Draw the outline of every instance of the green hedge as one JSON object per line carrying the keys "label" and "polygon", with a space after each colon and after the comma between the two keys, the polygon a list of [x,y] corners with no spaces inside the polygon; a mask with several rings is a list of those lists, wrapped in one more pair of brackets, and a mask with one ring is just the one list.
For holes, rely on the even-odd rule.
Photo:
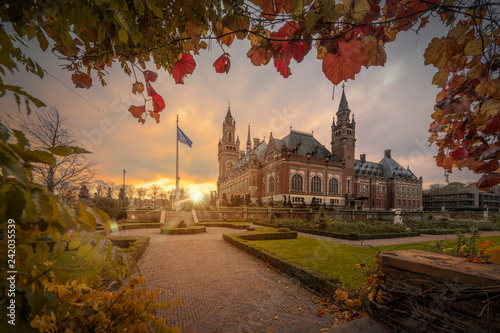
{"label": "green hedge", "polygon": [[284,232],[259,232],[257,229],[256,231],[242,234],[235,234],[234,236],[238,237],[244,240],[254,241],[255,240],[268,240],[289,239],[293,239],[297,238],[298,233],[294,231]]}
{"label": "green hedge", "polygon": [[227,222],[200,222],[202,223],[197,223],[197,226],[214,227],[223,227],[237,229],[246,229],[250,226],[248,225],[239,224]]}
{"label": "green hedge", "polygon": [[249,244],[247,240],[241,238],[242,235],[230,235],[224,234],[223,237],[224,240],[240,249],[269,264],[278,270],[290,276],[298,278],[302,284],[310,288],[319,292],[325,292],[334,293],[337,288],[341,286],[339,280],[296,263],[289,261],[284,258],[265,250]]}
{"label": "green hedge", "polygon": [[159,228],[163,225],[160,223],[125,223],[120,225],[120,229],[123,230],[137,229],[150,228]]}
{"label": "green hedge", "polygon": [[189,226],[186,228],[181,228],[163,227],[160,232],[161,234],[172,235],[179,235],[194,234],[206,232],[206,227],[204,226]]}
{"label": "green hedge", "polygon": [[417,232],[394,233],[378,234],[363,234],[351,233],[347,234],[343,233],[337,233],[312,229],[307,229],[292,227],[291,229],[295,231],[317,235],[343,239],[354,240],[380,239],[394,238],[419,236],[421,234]]}

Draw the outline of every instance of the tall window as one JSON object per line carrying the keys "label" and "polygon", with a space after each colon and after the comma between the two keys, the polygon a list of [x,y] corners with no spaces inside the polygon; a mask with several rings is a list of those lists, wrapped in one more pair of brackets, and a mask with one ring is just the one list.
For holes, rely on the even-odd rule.
{"label": "tall window", "polygon": [[319,176],[315,176],[311,178],[311,192],[317,193],[321,193],[322,192],[321,179]]}
{"label": "tall window", "polygon": [[303,177],[299,174],[294,174],[291,179],[291,191],[303,191]]}
{"label": "tall window", "polygon": [[228,142],[231,142],[232,140],[232,136],[230,132],[228,134]]}
{"label": "tall window", "polygon": [[269,176],[268,185],[268,192],[274,192],[275,188],[275,178],[271,176],[270,178]]}
{"label": "tall window", "polygon": [[351,191],[351,180],[349,179],[347,179],[347,193],[350,193]]}
{"label": "tall window", "polygon": [[339,184],[337,179],[335,178],[331,178],[328,183],[328,190],[329,194],[338,194],[339,192]]}

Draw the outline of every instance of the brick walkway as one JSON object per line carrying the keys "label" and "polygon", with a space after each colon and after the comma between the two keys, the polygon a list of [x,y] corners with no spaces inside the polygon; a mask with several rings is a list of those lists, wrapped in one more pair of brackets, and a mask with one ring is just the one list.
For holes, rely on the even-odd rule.
{"label": "brick walkway", "polygon": [[223,241],[220,235],[242,231],[223,228],[207,228],[207,233],[194,235],[180,235],[174,236],[160,235],[158,229],[148,229],[120,231],[117,235],[145,235],[151,237],[150,244],[138,264],[141,272],[146,278],[148,289],[161,290],[161,301],[180,301],[181,305],[164,310],[161,314],[170,326],[177,326],[184,332],[226,332],[231,333],[258,332],[329,332],[334,321],[327,312],[327,318],[315,316],[318,309],[317,297],[291,280],[269,268],[257,259]]}

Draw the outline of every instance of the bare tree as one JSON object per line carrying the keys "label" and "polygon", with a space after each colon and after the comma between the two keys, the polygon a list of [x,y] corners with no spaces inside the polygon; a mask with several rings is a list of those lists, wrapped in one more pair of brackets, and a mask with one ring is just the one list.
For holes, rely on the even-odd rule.
{"label": "bare tree", "polygon": [[146,189],[142,188],[138,188],[140,189],[137,189],[137,195],[139,199],[139,206],[141,207],[143,206],[143,202],[146,195]]}
{"label": "bare tree", "polygon": [[96,180],[90,184],[90,191],[93,193],[93,197],[98,198],[106,197],[108,193],[108,186],[104,181],[100,180]]}
{"label": "bare tree", "polygon": [[156,200],[158,193],[161,188],[160,187],[156,185],[152,185],[149,189],[150,195],[153,200],[153,208],[157,209],[156,208]]}
{"label": "bare tree", "polygon": [[[55,106],[48,108],[42,108],[38,112],[27,115],[19,109],[15,115],[3,120],[8,124],[10,128],[18,128],[22,130],[29,141],[32,148],[43,150],[59,146],[79,146],[78,140],[70,131],[67,121],[67,117],[63,116]],[[33,164],[34,182],[46,188],[53,193],[59,191],[63,185],[68,183],[77,184],[89,182],[97,173],[97,161],[90,159],[85,154],[75,154],[68,156],[56,156],[56,165],[52,166],[41,164]]]}

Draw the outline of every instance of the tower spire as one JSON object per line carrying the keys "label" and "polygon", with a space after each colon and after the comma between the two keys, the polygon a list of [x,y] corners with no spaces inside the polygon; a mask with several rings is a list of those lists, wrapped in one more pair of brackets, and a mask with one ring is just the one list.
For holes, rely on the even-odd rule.
{"label": "tower spire", "polygon": [[229,119],[233,119],[230,108],[230,101],[228,101],[228,108],[226,116],[226,119],[231,118]]}
{"label": "tower spire", "polygon": [[251,142],[250,127],[250,123],[248,126],[248,136],[246,144],[246,153],[248,154],[250,152],[251,148]]}

